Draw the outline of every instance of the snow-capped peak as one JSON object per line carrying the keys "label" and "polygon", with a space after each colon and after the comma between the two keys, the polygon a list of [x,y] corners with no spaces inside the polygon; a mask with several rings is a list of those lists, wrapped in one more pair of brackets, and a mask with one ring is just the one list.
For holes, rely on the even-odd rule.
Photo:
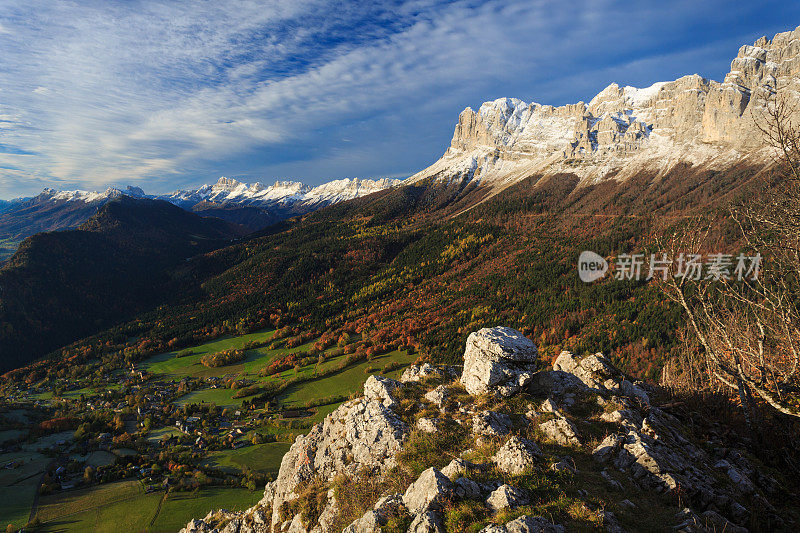
{"label": "snow-capped peak", "polygon": [[627,100],[634,109],[638,109],[649,103],[668,82],[657,82],[645,88],[638,88],[630,86],[625,86],[623,89],[623,94]]}
{"label": "snow-capped peak", "polygon": [[328,204],[363,196],[399,184],[401,180],[381,179],[375,180],[352,178],[336,180],[314,187],[295,181],[276,181],[271,185],[266,186],[259,182],[250,184],[222,176],[214,185],[205,185],[193,190],[180,190],[160,198],[176,203],[199,202],[203,201],[226,204],[240,204],[261,206],[278,205],[284,206]]}
{"label": "snow-capped peak", "polygon": [[[114,188],[109,188],[102,192],[94,191],[75,190],[69,191],[60,191],[50,188],[45,188],[40,195],[50,200],[77,201],[81,201],[87,203],[97,202],[119,197],[125,194],[121,190]],[[135,188],[140,191],[141,189]]]}
{"label": "snow-capped peak", "polygon": [[402,180],[386,179],[372,180],[368,179],[348,178],[331,181],[314,187],[295,181],[276,181],[271,185],[265,185],[259,182],[245,183],[231,178],[221,177],[213,184],[204,185],[196,189],[178,190],[170,194],[154,196],[146,195],[141,188],[129,186],[126,191],[110,188],[102,192],[78,190],[60,191],[50,188],[45,188],[40,195],[41,200],[74,202],[79,201],[87,203],[106,201],[126,195],[138,198],[157,198],[188,208],[201,202],[249,205],[268,208],[273,205],[283,207],[304,206],[302,210],[306,212],[313,208],[362,196],[400,184]]}

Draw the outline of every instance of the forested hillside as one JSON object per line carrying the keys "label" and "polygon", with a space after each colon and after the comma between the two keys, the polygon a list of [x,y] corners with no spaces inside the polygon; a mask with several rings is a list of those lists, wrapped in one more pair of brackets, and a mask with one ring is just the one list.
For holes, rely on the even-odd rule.
{"label": "forested hillside", "polygon": [[15,254],[0,271],[0,368],[9,369],[41,356],[53,349],[127,319],[136,313],[164,300],[165,294],[177,292],[168,288],[173,282],[168,270],[189,257],[212,250],[245,233],[242,227],[217,219],[200,217],[163,201],[143,200],[124,197],[102,206],[97,214],[75,230],[41,233],[26,239]]}
{"label": "forested hillside", "polygon": [[[585,284],[576,277],[577,254],[587,249],[605,256],[647,248],[652,233],[700,210],[724,212],[723,206],[742,197],[749,181],[764,177],[752,169],[734,167],[725,172],[699,170],[685,164],[657,180],[648,175],[621,184],[611,180],[595,186],[579,186],[569,174],[542,179],[535,175],[493,196],[473,184],[429,182],[381,192],[322,210],[288,226],[250,237],[234,245],[196,257],[171,269],[170,281],[157,286],[166,291],[147,301],[154,306],[137,318],[53,353],[56,362],[101,357],[111,368],[169,349],[193,345],[229,332],[245,332],[269,326],[287,327],[298,334],[316,334],[334,338],[344,332],[362,333],[370,345],[393,347],[412,345],[433,361],[458,361],[466,335],[477,328],[503,323],[520,329],[553,355],[562,349],[603,351],[630,373],[654,379],[680,343],[682,316],[650,282],[608,279],[595,284]],[[723,245],[729,239],[723,228],[719,238]]]}

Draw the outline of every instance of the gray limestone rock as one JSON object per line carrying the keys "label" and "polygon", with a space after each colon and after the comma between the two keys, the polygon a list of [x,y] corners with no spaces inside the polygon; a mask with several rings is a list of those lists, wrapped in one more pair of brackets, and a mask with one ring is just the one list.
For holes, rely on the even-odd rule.
{"label": "gray limestone rock", "polygon": [[497,511],[508,508],[511,509],[527,504],[529,500],[526,493],[519,489],[513,487],[507,484],[503,484],[490,494],[486,501],[486,506],[493,510]]}
{"label": "gray limestone rock", "polygon": [[565,533],[565,526],[553,524],[541,517],[531,516],[525,515],[503,525],[491,525],[482,529],[479,533]]}
{"label": "gray limestone rock", "polygon": [[477,395],[492,393],[508,396],[518,391],[529,384],[532,376],[538,365],[538,358],[536,346],[518,331],[508,327],[497,327],[493,328],[485,328],[473,333],[468,337],[464,358],[464,369],[460,380],[470,394]]}
{"label": "gray limestone rock", "polygon": [[421,473],[417,480],[410,485],[403,496],[403,501],[405,505],[412,514],[418,514],[423,513],[429,510],[440,510],[444,503],[451,494],[453,490],[453,484],[448,477],[440,471],[434,468],[430,468]]}
{"label": "gray limestone rock", "polygon": [[530,469],[540,461],[541,455],[541,451],[538,445],[533,441],[515,436],[513,436],[500,448],[493,458],[493,460],[500,471],[514,475],[520,474]]}
{"label": "gray limestone rock", "polygon": [[509,416],[505,414],[492,411],[483,411],[473,416],[472,430],[474,434],[485,436],[501,436],[507,434],[511,429],[512,422]]}

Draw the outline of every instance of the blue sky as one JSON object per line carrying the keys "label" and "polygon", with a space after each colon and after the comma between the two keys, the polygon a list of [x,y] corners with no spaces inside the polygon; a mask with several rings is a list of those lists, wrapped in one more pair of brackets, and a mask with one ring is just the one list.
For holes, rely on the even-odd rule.
{"label": "blue sky", "polygon": [[434,0],[335,2],[325,0],[221,1],[200,2],[0,0],[0,199],[35,194],[44,187],[96,189],[137,184],[152,194],[212,182],[222,175],[262,183],[288,177],[314,184],[341,177],[406,177],[436,160],[448,144],[460,110],[503,96],[557,105],[589,99],[612,81],[638,87],[695,73],[721,81],[740,45],[800,25],[800,3],[781,1],[744,2],[700,1],[438,1]]}

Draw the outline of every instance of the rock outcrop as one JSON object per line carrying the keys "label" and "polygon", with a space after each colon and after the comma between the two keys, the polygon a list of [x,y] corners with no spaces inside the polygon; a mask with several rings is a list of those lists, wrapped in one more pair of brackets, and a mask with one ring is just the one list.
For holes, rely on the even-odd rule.
{"label": "rock outcrop", "polygon": [[495,455],[493,459],[498,469],[502,472],[513,475],[521,474],[533,468],[541,459],[541,450],[536,443],[528,439],[514,436],[506,442]]}
{"label": "rock outcrop", "polygon": [[565,372],[576,377],[589,388],[601,392],[619,394],[636,399],[645,405],[649,405],[649,398],[646,392],[636,383],[630,381],[617,369],[612,365],[609,359],[600,353],[577,359],[571,352],[565,351],[558,356],[553,366],[553,370]]}
{"label": "rock outcrop", "polygon": [[507,397],[527,386],[538,365],[537,350],[533,343],[518,331],[508,327],[483,328],[468,337],[464,358],[464,369],[460,380],[470,394],[477,395],[493,392]]}
{"label": "rock outcrop", "polygon": [[[261,502],[243,513],[217,511],[189,523],[182,533],[366,533],[403,530],[412,533],[449,533],[463,530],[463,508],[484,524],[482,533],[564,532],[564,526],[538,516],[534,504],[546,509],[550,492],[554,509],[569,507],[571,513],[556,514],[564,520],[583,520],[582,528],[619,532],[638,529],[642,508],[666,518],[657,526],[678,531],[746,531],[756,512],[766,529],[785,528],[789,525],[767,499],[779,493],[781,484],[756,465],[743,450],[716,447],[692,439],[679,420],[653,404],[646,386],[632,381],[601,354],[579,356],[562,351],[552,369],[536,370],[536,348],[518,332],[507,328],[491,328],[470,335],[461,382],[474,391],[471,402],[456,382],[445,382],[451,370],[429,365],[411,367],[404,372],[405,382],[370,376],[364,387],[365,397],[346,402],[295,442],[284,457],[276,480],[268,484]],[[380,480],[385,490],[358,504],[358,515],[352,516],[354,501],[337,501],[337,488],[343,478],[358,484],[362,479]],[[451,394],[458,396],[459,409],[440,411]],[[423,444],[428,439],[437,439],[434,448]],[[485,369],[489,377],[479,375],[476,368]]]}

